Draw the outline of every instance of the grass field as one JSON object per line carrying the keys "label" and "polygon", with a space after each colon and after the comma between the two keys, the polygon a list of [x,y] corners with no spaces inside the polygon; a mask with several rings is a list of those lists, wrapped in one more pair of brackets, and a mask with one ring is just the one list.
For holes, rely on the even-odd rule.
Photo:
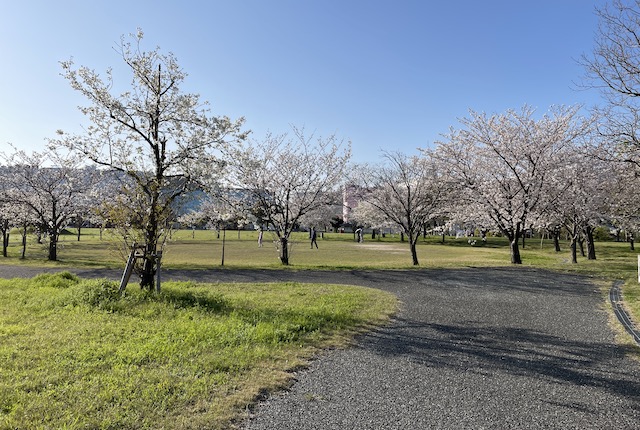
{"label": "grass field", "polygon": [[[301,365],[320,348],[344,344],[355,330],[385,321],[397,306],[394,298],[377,291],[345,286],[285,284],[233,285],[202,285],[164,282],[161,296],[129,289],[125,298],[114,295],[115,285],[104,281],[87,281],[64,275],[43,275],[33,280],[0,280],[0,429],[21,428],[205,428],[227,428],[260,393],[285,385],[290,371]],[[228,230],[223,238],[210,231],[177,231],[166,246],[162,264],[166,267],[187,269],[220,268],[224,243],[224,268],[232,269],[262,268],[291,270],[412,269],[409,247],[396,236],[356,243],[352,234],[329,233],[318,239],[319,249],[311,249],[306,232],[293,236],[290,267],[283,267],[268,233],[261,249],[257,244],[257,232]],[[530,239],[521,251],[524,266],[588,275],[606,287],[614,280],[624,280],[623,295],[636,321],[640,321],[640,289],[637,278],[637,255],[626,243],[596,242],[597,260],[591,261],[579,257],[578,265],[570,263],[568,244],[557,254],[551,243]],[[7,259],[0,257],[0,263],[38,266],[123,268],[124,262],[116,240],[107,233],[101,241],[97,230],[85,229],[79,242],[73,231],[61,237],[58,262],[46,262],[46,246],[30,241],[26,260],[19,260],[18,234],[13,235]],[[489,238],[487,244],[471,246],[466,239],[432,237],[421,240],[417,248],[421,268],[448,268],[510,265],[508,244],[502,238]]]}
{"label": "grass field", "polygon": [[[229,269],[262,268],[294,270],[311,269],[343,270],[350,269],[412,269],[408,243],[402,243],[397,235],[371,240],[368,236],[364,243],[355,243],[353,233],[325,233],[323,238],[318,239],[319,249],[311,249],[307,233],[294,233],[290,253],[290,265],[286,267],[280,264],[271,233],[265,233],[263,247],[257,247],[257,231],[227,231],[218,238],[216,232],[201,230],[181,230],[175,232],[167,243],[162,262],[164,267],[189,269],[220,268],[224,249],[224,267]],[[630,250],[626,242],[596,242],[597,260],[591,261],[579,257],[578,264],[571,264],[568,243],[562,243],[563,252],[556,253],[550,241],[541,242],[537,239],[529,239],[521,252],[524,266],[595,276],[608,280],[625,280],[623,292],[633,313],[640,319],[640,290],[637,280],[637,252]],[[19,234],[11,235],[8,258],[0,258],[0,264],[19,264],[64,267],[103,267],[122,268],[124,264],[123,252],[107,230],[101,240],[97,229],[83,229],[80,242],[76,240],[75,229],[61,236],[57,262],[46,262],[46,245],[38,244],[31,238],[25,260],[20,260]],[[509,248],[504,238],[490,238],[483,246],[478,239],[475,246],[470,245],[467,238],[446,238],[444,245],[439,237],[429,237],[420,240],[417,249],[421,268],[509,266]]]}
{"label": "grass field", "polygon": [[181,429],[226,428],[261,394],[287,384],[292,370],[301,365],[318,349],[344,344],[356,330],[384,322],[396,307],[396,298],[381,291],[348,286],[295,284],[205,285],[166,282],[160,295],[131,289],[124,298],[119,297],[116,283],[103,280],[79,280],[68,273],[41,275],[31,280],[0,280],[0,429],[69,429]]}
{"label": "grass field", "polygon": [[[221,266],[224,243],[224,266],[230,268],[267,268],[288,269],[280,264],[274,240],[270,233],[265,233],[263,247],[257,247],[257,231],[229,231],[217,237],[216,232],[200,230],[193,231],[181,230],[173,233],[164,251],[163,265],[170,268],[201,269]],[[408,244],[401,242],[398,235],[372,240],[368,237],[364,243],[356,243],[351,233],[325,233],[323,238],[318,239],[319,249],[311,249],[307,233],[293,233],[289,269],[404,269],[412,267]],[[96,229],[83,229],[80,241],[76,239],[75,230],[61,236],[58,253],[59,261],[52,263],[46,261],[47,244],[38,244],[31,238],[28,246],[26,260],[20,260],[19,236],[15,233],[11,237],[8,258],[0,258],[0,264],[50,265],[60,267],[124,267],[124,257],[116,239],[107,231],[101,240]],[[618,271],[636,270],[636,255],[626,243],[600,242],[596,244],[598,255],[597,261],[579,260],[579,264],[571,264],[568,245],[564,243],[564,252],[556,253],[548,240],[541,244],[539,239],[530,239],[521,251],[524,265],[593,274],[605,272],[607,276],[619,277]],[[470,245],[467,238],[446,238],[443,245],[440,237],[428,237],[418,242],[418,256],[422,267],[509,266],[509,247],[503,238],[490,238],[484,246],[478,239],[475,246]]]}

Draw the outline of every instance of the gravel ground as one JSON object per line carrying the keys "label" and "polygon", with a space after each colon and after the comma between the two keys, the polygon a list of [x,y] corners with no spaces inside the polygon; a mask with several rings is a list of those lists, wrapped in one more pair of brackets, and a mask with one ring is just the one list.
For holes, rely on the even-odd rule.
{"label": "gravel ground", "polygon": [[[238,426],[245,430],[272,429],[524,429],[552,428],[573,429],[640,429],[640,363],[627,357],[625,348],[614,343],[614,334],[608,323],[607,304],[599,290],[586,278],[515,267],[511,268],[364,272],[225,271],[164,271],[163,279],[190,279],[200,281],[234,281],[243,282],[284,280],[354,284],[383,289],[396,294],[402,302],[402,309],[391,324],[359,337],[352,348],[327,352],[295,376],[296,381],[287,392],[275,394],[254,408],[249,418]],[[31,276],[44,270],[0,266],[0,277]],[[82,276],[105,276],[118,279],[119,271],[76,270]]]}

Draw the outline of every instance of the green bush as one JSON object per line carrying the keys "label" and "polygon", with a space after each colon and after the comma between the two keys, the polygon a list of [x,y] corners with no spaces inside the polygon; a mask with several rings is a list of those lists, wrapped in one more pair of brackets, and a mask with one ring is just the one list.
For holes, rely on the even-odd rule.
{"label": "green bush", "polygon": [[94,308],[112,311],[116,310],[117,304],[121,301],[121,296],[118,285],[116,282],[105,279],[96,279],[94,280],[84,280],[71,290],[64,304],[76,306],[85,305]]}
{"label": "green bush", "polygon": [[594,239],[598,241],[612,241],[613,237],[611,233],[609,228],[601,226],[600,226],[595,229],[594,234]]}
{"label": "green bush", "polygon": [[71,273],[67,271],[55,273],[44,273],[36,276],[33,280],[34,286],[41,288],[67,288],[74,285],[78,284],[79,279],[76,275]]}

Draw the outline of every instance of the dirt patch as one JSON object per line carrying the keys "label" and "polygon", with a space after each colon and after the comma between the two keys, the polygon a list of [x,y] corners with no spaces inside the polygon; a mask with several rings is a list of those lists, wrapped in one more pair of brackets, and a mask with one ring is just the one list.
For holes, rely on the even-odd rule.
{"label": "dirt patch", "polygon": [[394,245],[378,244],[370,244],[364,243],[357,246],[373,250],[377,250],[394,253],[402,253],[406,252],[409,248]]}

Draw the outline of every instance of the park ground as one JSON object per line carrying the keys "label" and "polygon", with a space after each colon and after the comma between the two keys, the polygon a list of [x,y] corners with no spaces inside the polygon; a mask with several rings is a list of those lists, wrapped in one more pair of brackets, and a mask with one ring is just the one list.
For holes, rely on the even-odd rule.
{"label": "park ground", "polygon": [[[267,242],[259,249],[252,232],[227,231],[224,237],[225,265],[221,266],[222,242],[213,232],[182,231],[175,234],[167,248],[164,273],[169,303],[128,302],[132,309],[98,309],[68,298],[81,290],[87,300],[88,285],[68,289],[40,285],[40,293],[59,294],[53,307],[41,296],[27,297],[33,285],[23,290],[20,306],[30,312],[5,325],[4,337],[32,343],[23,350],[3,351],[15,360],[26,350],[45,349],[34,346],[33,332],[52,332],[49,324],[69,335],[69,326],[55,318],[101,314],[99,327],[115,317],[155,318],[168,304],[172,317],[184,322],[209,320],[211,309],[236,309],[228,313],[250,318],[236,325],[247,334],[266,313],[245,297],[239,300],[231,291],[241,285],[256,285],[264,300],[266,290],[277,303],[292,303],[300,319],[310,308],[316,325],[308,339],[300,334],[310,322],[278,317],[262,323],[275,324],[265,335],[269,339],[289,339],[272,350],[286,350],[294,338],[304,352],[285,366],[275,366],[282,378],[269,386],[284,387],[292,376],[298,379],[285,396],[274,396],[242,422],[243,412],[216,418],[219,428],[227,428],[231,422],[253,428],[319,428],[314,416],[328,424],[321,428],[342,428],[349,422],[353,428],[374,428],[367,421],[384,424],[384,428],[415,428],[418,424],[439,429],[458,421],[461,428],[513,426],[529,422],[535,427],[595,428],[599,425],[625,427],[638,418],[637,363],[633,346],[617,326],[606,306],[604,291],[616,280],[625,280],[625,297],[633,310],[637,257],[624,243],[599,242],[597,261],[580,260],[576,266],[568,263],[568,252],[556,254],[549,243],[531,240],[523,250],[523,267],[507,267],[509,249],[496,237],[483,246],[471,246],[467,239],[429,238],[419,245],[420,269],[411,266],[408,245],[393,237],[356,243],[346,234],[327,234],[312,251],[304,234],[297,236],[290,266],[281,271],[273,245]],[[27,261],[19,262],[13,253],[0,264],[0,277],[75,269],[83,277],[105,276],[117,280],[123,266],[115,243],[88,230],[78,242],[71,233],[61,242],[60,263],[44,263],[38,244],[30,244]],[[350,284],[393,294],[373,300],[385,305],[377,309],[378,315],[345,323],[348,313],[325,314],[331,292],[321,293],[321,313],[309,300],[310,289],[322,291],[321,285]],[[73,347],[58,355],[61,372],[77,371],[98,378],[109,359],[124,359],[126,352],[109,351],[109,344],[93,355],[84,350],[86,362],[70,364]],[[305,371],[301,367],[319,348],[344,343],[344,335],[317,343],[321,333],[340,331],[355,334],[359,327],[382,324],[388,312],[397,312],[392,322],[357,338],[351,347],[324,354]],[[164,342],[152,342],[116,366],[124,379],[134,369],[155,368],[155,356],[176,356]],[[51,379],[22,381],[25,392],[33,394],[35,409],[64,395],[64,375],[51,372]],[[164,375],[146,374],[145,390],[164,386],[165,397],[180,398],[179,373],[163,363]],[[179,407],[175,417],[163,416],[165,428],[194,428],[196,422],[184,418],[194,411]],[[93,410],[107,429],[109,423],[128,418],[114,410]],[[141,425],[121,425],[125,428],[158,428],[158,421],[143,421]],[[354,298],[338,300],[347,309],[361,309]],[[16,411],[3,404],[0,419],[15,416]],[[61,422],[73,429],[74,407]],[[128,397],[116,389],[110,396],[123,402]],[[286,291],[303,298],[304,305],[282,294]],[[207,290],[230,288],[226,293],[210,296]],[[364,387],[377,387],[372,394],[361,394]],[[399,308],[389,301],[388,297],[399,297]],[[133,319],[125,325],[129,329],[142,321]],[[145,419],[158,414],[151,405]],[[228,375],[235,366],[219,365]],[[118,335],[101,328],[98,332],[111,337]],[[5,391],[18,388],[5,380]],[[256,400],[255,387],[248,403]],[[276,293],[270,286],[285,286]],[[259,314],[247,314],[247,306]],[[96,338],[84,338],[95,346]],[[163,337],[156,330],[151,338]],[[190,333],[195,340],[203,334]]]}

